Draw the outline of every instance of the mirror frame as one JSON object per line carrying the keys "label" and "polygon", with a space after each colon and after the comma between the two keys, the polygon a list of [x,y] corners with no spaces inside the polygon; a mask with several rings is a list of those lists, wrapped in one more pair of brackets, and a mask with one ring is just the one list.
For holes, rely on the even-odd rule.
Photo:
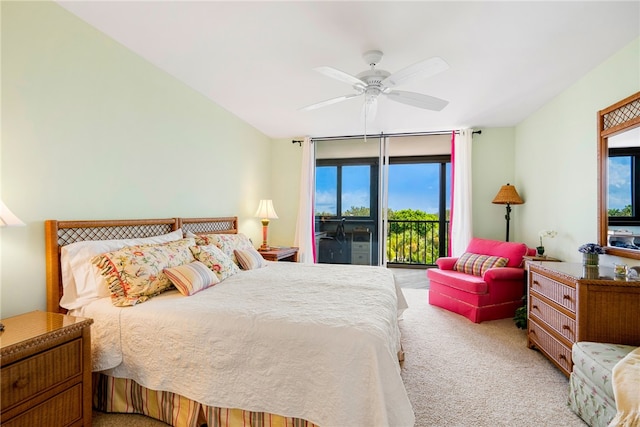
{"label": "mirror frame", "polygon": [[608,195],[608,138],[636,127],[640,126],[640,91],[598,112],[598,130],[599,134],[598,151],[598,222],[599,230],[598,237],[599,243],[605,250],[607,254],[611,255],[640,260],[640,250],[631,249],[608,246],[608,211],[607,207]]}

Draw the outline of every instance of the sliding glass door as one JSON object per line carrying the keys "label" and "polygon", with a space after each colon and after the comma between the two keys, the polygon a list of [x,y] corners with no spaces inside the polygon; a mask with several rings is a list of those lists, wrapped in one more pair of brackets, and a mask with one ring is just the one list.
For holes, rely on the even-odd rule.
{"label": "sliding glass door", "polygon": [[365,141],[361,139],[316,140],[316,168],[315,223],[317,250],[317,262],[324,263],[378,265],[379,219],[379,138],[369,138]]}
{"label": "sliding glass door", "polygon": [[386,258],[388,264],[396,266],[404,265],[417,266],[425,266],[434,265],[437,258],[446,255],[447,251],[450,205],[450,156],[415,156],[415,157],[389,158],[388,187]]}

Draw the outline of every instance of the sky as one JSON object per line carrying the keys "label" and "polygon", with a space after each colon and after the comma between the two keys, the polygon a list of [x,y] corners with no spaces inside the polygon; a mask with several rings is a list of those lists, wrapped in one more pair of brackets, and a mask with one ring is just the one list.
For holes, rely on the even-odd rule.
{"label": "sky", "polygon": [[[439,164],[435,163],[427,164],[393,164],[389,166],[389,207],[393,210],[410,209],[421,210],[427,213],[438,213]],[[369,166],[343,166],[343,210],[352,207],[369,206]],[[336,212],[336,190],[337,180],[335,167],[317,167],[316,172],[316,211],[321,212]]]}
{"label": "sky", "polygon": [[609,181],[608,204],[608,208],[614,208],[621,209],[628,205],[632,204],[631,199],[631,193],[632,189],[630,177],[631,177],[631,162],[630,157],[626,156],[614,157],[609,157],[609,164],[608,177]]}

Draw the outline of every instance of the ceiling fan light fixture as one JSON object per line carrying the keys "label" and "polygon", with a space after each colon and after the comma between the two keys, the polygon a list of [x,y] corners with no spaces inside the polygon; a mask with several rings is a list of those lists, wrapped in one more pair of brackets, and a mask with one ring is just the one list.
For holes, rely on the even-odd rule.
{"label": "ceiling fan light fixture", "polygon": [[[315,70],[327,76],[351,85],[356,93],[320,102],[303,108],[303,110],[311,110],[365,94],[364,105],[369,106],[377,105],[377,98],[383,94],[393,101],[420,108],[435,111],[440,111],[447,105],[448,101],[419,93],[391,90],[396,85],[420,78],[425,78],[446,70],[449,66],[445,61],[438,57],[433,57],[400,70],[392,74],[385,70],[374,68],[382,59],[383,53],[378,50],[372,50],[364,53],[363,58],[370,68],[354,76],[328,66],[317,67]],[[373,114],[369,114],[366,118],[373,119]]]}

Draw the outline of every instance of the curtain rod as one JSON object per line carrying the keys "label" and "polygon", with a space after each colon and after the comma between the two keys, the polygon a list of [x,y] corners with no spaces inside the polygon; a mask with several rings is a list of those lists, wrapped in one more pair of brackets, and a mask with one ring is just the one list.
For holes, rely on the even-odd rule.
{"label": "curtain rod", "polygon": [[[459,131],[431,131],[429,132],[401,133],[385,134],[384,133],[371,135],[367,135],[367,138],[388,137],[411,136],[418,136],[441,135],[448,135],[452,133],[459,134]],[[365,137],[364,135],[351,135],[347,136],[321,137],[311,138],[311,141],[325,141],[345,139],[361,139]],[[292,143],[298,143],[301,147],[303,140],[292,140]],[[472,131],[472,134],[481,134],[483,130]]]}

